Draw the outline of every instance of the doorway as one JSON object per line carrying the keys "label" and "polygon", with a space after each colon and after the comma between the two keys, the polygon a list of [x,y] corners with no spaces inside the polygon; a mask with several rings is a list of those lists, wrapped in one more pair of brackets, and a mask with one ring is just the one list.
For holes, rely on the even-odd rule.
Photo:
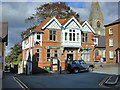
{"label": "doorway", "polygon": [[73,59],[73,54],[67,54],[67,60],[68,60],[72,61]]}

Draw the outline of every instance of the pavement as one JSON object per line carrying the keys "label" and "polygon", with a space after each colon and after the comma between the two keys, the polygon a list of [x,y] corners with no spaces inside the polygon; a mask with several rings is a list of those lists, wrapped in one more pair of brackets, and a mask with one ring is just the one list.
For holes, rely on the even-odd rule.
{"label": "pavement", "polygon": [[93,72],[96,73],[109,74],[110,75],[107,80],[103,83],[104,84],[102,85],[107,87],[120,89],[120,70],[119,72],[120,67],[120,63],[112,64],[104,64],[106,63],[102,64],[102,66],[101,68],[100,66],[101,64],[97,64],[97,68],[95,68]]}

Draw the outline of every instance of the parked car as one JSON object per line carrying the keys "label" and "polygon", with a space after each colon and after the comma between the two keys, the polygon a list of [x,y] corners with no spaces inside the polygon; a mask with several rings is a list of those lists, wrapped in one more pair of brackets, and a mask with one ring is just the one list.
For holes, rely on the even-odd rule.
{"label": "parked car", "polygon": [[72,72],[77,73],[81,71],[93,71],[94,65],[90,64],[85,64],[87,63],[83,60],[72,60],[74,61],[70,61],[67,65],[67,68],[69,72]]}

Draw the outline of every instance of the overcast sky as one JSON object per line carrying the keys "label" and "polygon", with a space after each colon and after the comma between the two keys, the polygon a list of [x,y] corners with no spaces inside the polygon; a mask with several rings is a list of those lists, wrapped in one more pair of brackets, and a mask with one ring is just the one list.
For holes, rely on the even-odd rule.
{"label": "overcast sky", "polygon": [[[6,48],[6,54],[7,56],[10,50],[9,48],[13,46],[14,46],[15,43],[20,42],[21,38],[21,32],[27,30],[25,29],[29,26],[25,23],[25,19],[30,16],[34,13],[35,13],[35,8],[40,6],[41,5],[45,3],[46,2],[6,2],[2,3],[2,21],[5,22],[7,21],[8,23],[8,46]],[[118,18],[118,2],[99,2],[104,18],[104,24],[106,24],[110,23]],[[86,20],[88,20],[91,6],[91,2],[66,2],[74,11],[79,13],[81,20],[81,21]]]}

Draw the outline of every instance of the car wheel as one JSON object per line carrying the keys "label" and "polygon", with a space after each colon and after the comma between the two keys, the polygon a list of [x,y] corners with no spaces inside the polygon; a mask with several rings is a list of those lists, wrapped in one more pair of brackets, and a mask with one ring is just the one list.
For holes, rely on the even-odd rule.
{"label": "car wheel", "polygon": [[89,67],[89,71],[92,72],[93,71],[93,67]]}
{"label": "car wheel", "polygon": [[78,73],[79,71],[79,69],[78,68],[74,68],[74,73]]}

